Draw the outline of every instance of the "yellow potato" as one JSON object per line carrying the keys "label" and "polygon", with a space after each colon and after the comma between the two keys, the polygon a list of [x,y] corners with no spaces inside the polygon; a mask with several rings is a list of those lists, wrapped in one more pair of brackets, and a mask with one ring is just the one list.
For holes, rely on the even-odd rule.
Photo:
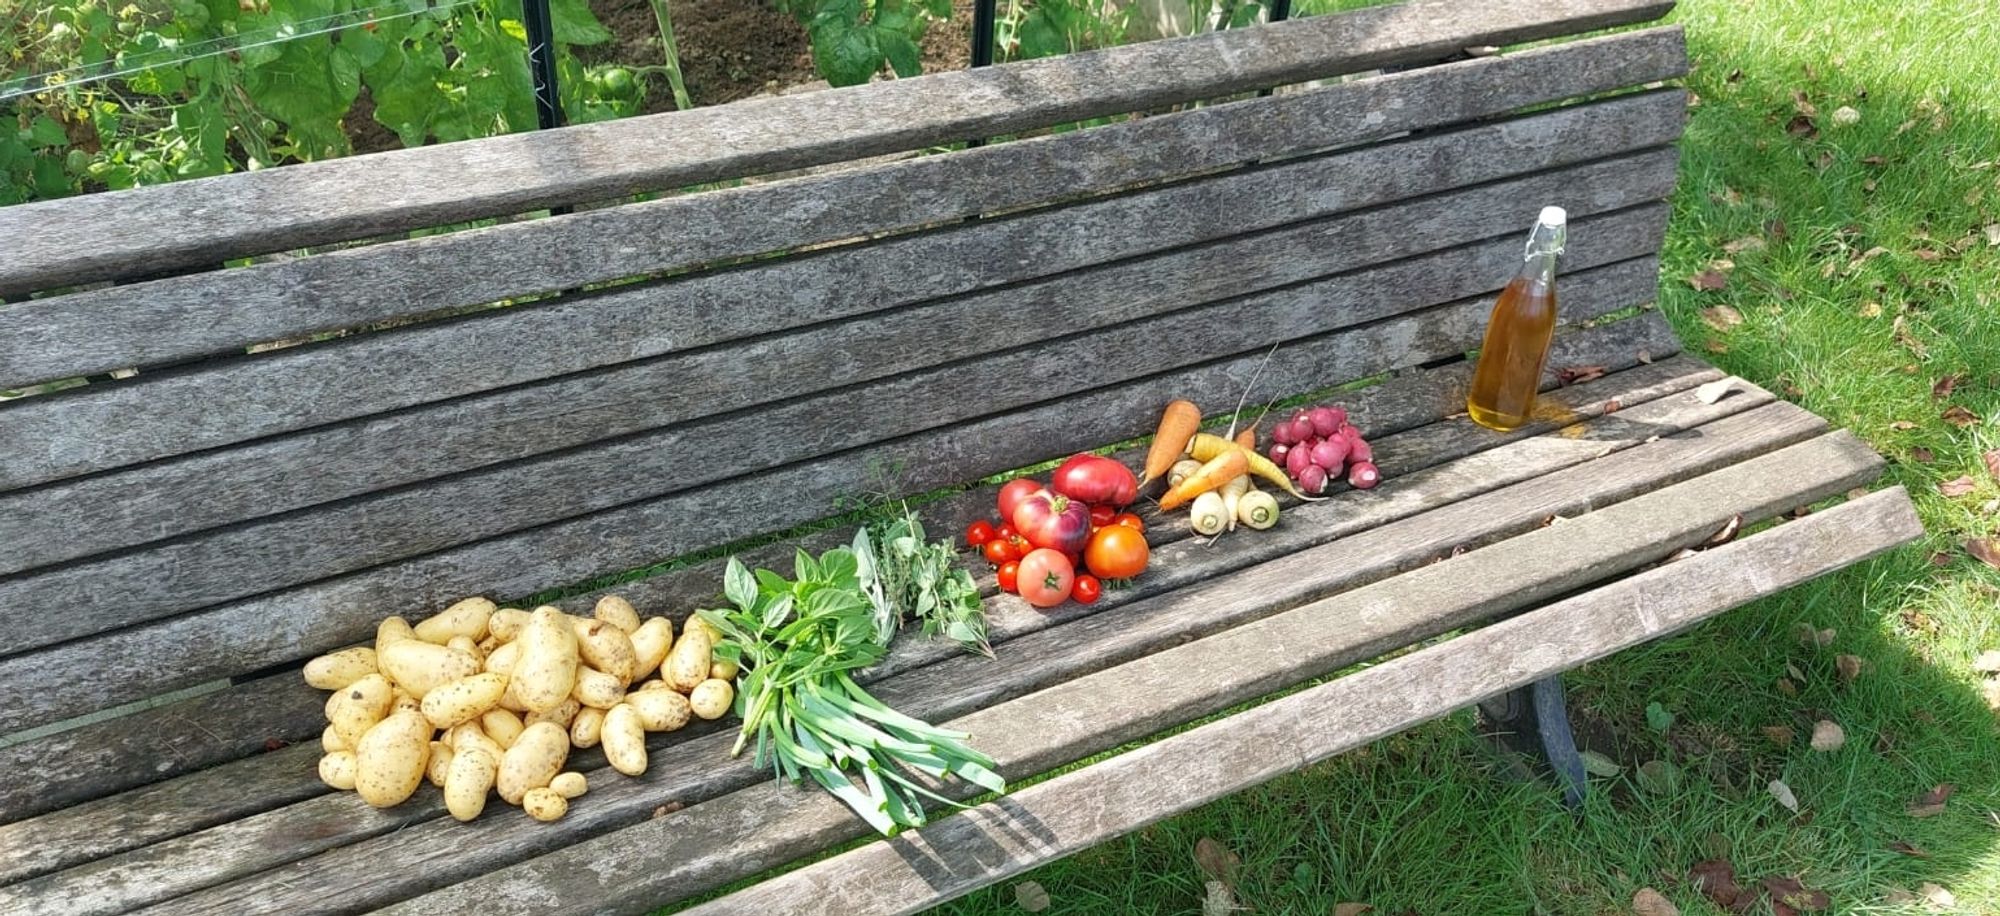
{"label": "yellow potato", "polygon": [[455,750],[441,741],[431,741],[429,747],[429,755],[426,767],[426,777],[431,784],[440,788],[444,786],[451,765],[455,757]]}
{"label": "yellow potato", "polygon": [[479,657],[483,660],[503,645],[502,641],[490,634],[476,644]]}
{"label": "yellow potato", "polygon": [[610,764],[620,772],[630,776],[639,776],[647,770],[648,761],[645,734],[639,715],[630,705],[621,704],[607,711],[600,736],[605,756]]}
{"label": "yellow potato", "polygon": [[522,806],[527,814],[538,821],[551,822],[559,819],[566,814],[568,807],[567,798],[552,788],[541,787],[527,791],[523,798]]}
{"label": "yellow potato", "polygon": [[487,651],[480,648],[480,644],[469,636],[453,636],[446,644],[448,648],[461,652],[483,662]]}
{"label": "yellow potato", "polygon": [[570,771],[561,773],[552,779],[549,788],[560,794],[566,799],[572,799],[583,796],[588,790],[588,784],[586,776],[580,772]]}
{"label": "yellow potato", "polygon": [[379,673],[362,678],[331,696],[326,709],[328,719],[339,739],[351,748],[357,747],[365,733],[389,714],[392,705],[394,689],[387,678]]}
{"label": "yellow potato", "polygon": [[627,599],[616,595],[607,595],[596,602],[592,615],[598,620],[613,624],[628,635],[637,631],[641,625],[641,620],[635,608]]}
{"label": "yellow potato", "polygon": [[529,710],[518,694],[517,686],[511,678],[507,690],[502,694],[498,707],[522,716],[528,715]]}
{"label": "yellow potato", "polygon": [[404,690],[398,688],[393,691],[390,713],[407,710],[421,712],[420,702],[414,697]]}
{"label": "yellow potato", "polygon": [[499,757],[483,749],[469,749],[457,754],[447,775],[443,793],[447,809],[453,817],[463,822],[470,821],[479,816],[495,783],[499,765]]}
{"label": "yellow potato", "polygon": [[671,687],[663,679],[655,678],[645,682],[630,692],[639,692],[655,690],[667,690],[671,691]]}
{"label": "yellow potato", "polygon": [[629,636],[635,650],[636,664],[633,680],[645,678],[654,673],[667,656],[672,645],[674,632],[671,621],[663,617],[654,617],[649,619]]}
{"label": "yellow potato", "polygon": [[436,728],[445,729],[473,720],[497,705],[508,684],[508,676],[494,673],[479,673],[440,685],[426,694],[421,703],[421,711]]}
{"label": "yellow potato", "polygon": [[645,731],[675,731],[686,725],[692,712],[688,697],[670,689],[655,689],[628,694],[624,704],[635,711]]}
{"label": "yellow potato", "polygon": [[572,699],[584,706],[607,710],[622,700],[626,694],[625,682],[615,676],[587,666],[579,670]]}
{"label": "yellow potato", "polygon": [[366,803],[376,807],[391,807],[409,798],[424,780],[432,730],[421,714],[413,712],[397,712],[370,728],[358,744],[355,754],[357,759],[356,789]]}
{"label": "yellow potato", "polygon": [[508,643],[518,638],[519,634],[526,624],[530,616],[528,612],[517,608],[504,608],[496,611],[488,621],[489,635],[495,638],[502,643]]}
{"label": "yellow potato", "polygon": [[345,791],[354,789],[356,785],[357,767],[357,758],[352,751],[335,751],[327,754],[320,759],[318,766],[319,776],[325,784],[335,789]]}
{"label": "yellow potato", "polygon": [[442,646],[455,636],[466,636],[476,641],[487,633],[490,618],[498,607],[488,599],[476,597],[462,600],[417,624],[414,628],[416,638]]}
{"label": "yellow potato", "polygon": [[637,674],[638,660],[635,648],[626,632],[606,621],[574,619],[572,624],[577,640],[579,655],[584,664],[618,678],[621,688],[634,680]]}
{"label": "yellow potato", "polygon": [[475,749],[487,751],[497,763],[506,750],[497,742],[488,736],[477,721],[471,721],[457,726],[447,731],[448,741],[456,754],[461,755]]}
{"label": "yellow potato", "polygon": [[556,724],[567,731],[575,716],[582,707],[580,703],[573,699],[566,699],[563,703],[550,710],[528,713],[524,720],[529,726],[539,722],[548,722]]}
{"label": "yellow potato", "polygon": [[694,714],[706,720],[714,720],[728,713],[734,698],[734,691],[730,682],[718,679],[709,679],[703,681],[694,688],[689,697],[689,704]]}
{"label": "yellow potato", "polygon": [[567,615],[552,607],[537,608],[518,639],[523,645],[520,656],[512,671],[513,689],[517,697],[529,711],[545,711],[554,709],[567,701],[575,686],[577,671],[581,663],[576,635]]}
{"label": "yellow potato", "polygon": [[721,639],[722,634],[713,626],[696,614],[690,614],[683,628],[684,633],[697,631],[704,632],[709,638],[711,645]]}
{"label": "yellow potato", "polygon": [[672,648],[662,669],[662,674],[667,683],[675,689],[686,693],[708,678],[712,659],[711,654],[712,642],[706,630],[692,629],[683,634]]}
{"label": "yellow potato", "polygon": [[591,707],[583,707],[571,721],[570,734],[572,746],[580,749],[596,746],[599,742],[605,710]]}
{"label": "yellow potato", "polygon": [[510,675],[518,662],[522,649],[522,643],[518,641],[504,643],[484,657],[484,669],[489,672]]}
{"label": "yellow potato", "polygon": [[381,621],[378,625],[374,650],[379,658],[383,650],[390,644],[415,639],[414,631],[408,621],[399,616],[391,616]]}
{"label": "yellow potato", "polygon": [[322,748],[324,753],[331,753],[343,751],[353,751],[353,744],[342,737],[330,723],[324,730],[321,737]]}
{"label": "yellow potato", "polygon": [[479,659],[447,647],[413,639],[393,643],[378,654],[378,661],[383,671],[399,686],[420,700],[431,690],[442,684],[479,673],[483,667]]}
{"label": "yellow potato", "polygon": [[500,760],[496,786],[502,798],[510,804],[520,805],[527,790],[547,786],[551,779],[562,770],[570,748],[566,731],[553,723],[543,722],[528,726]]}
{"label": "yellow potato", "polygon": [[316,657],[304,666],[303,673],[306,683],[315,688],[325,690],[338,690],[378,671],[375,650],[368,646],[355,646]]}
{"label": "yellow potato", "polygon": [[733,681],[740,671],[739,663],[733,660],[716,659],[712,662],[709,674],[710,678],[728,681]]}
{"label": "yellow potato", "polygon": [[503,749],[511,747],[525,728],[521,719],[513,713],[503,709],[494,709],[481,714],[479,721],[483,732]]}

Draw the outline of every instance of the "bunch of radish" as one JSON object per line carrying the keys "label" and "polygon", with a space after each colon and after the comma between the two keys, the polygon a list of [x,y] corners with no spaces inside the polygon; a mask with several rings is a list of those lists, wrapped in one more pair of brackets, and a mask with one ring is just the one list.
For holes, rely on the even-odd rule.
{"label": "bunch of radish", "polygon": [[1373,461],[1372,448],[1357,428],[1348,423],[1346,410],[1338,406],[1322,405],[1299,410],[1273,427],[1268,455],[1306,494],[1319,495],[1344,474],[1349,484],[1356,489],[1371,489],[1379,483],[1381,475]]}

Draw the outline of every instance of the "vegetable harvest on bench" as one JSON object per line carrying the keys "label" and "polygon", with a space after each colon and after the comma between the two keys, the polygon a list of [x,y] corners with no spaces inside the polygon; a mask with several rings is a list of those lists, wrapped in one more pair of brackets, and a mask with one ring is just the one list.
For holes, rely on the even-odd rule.
{"label": "vegetable harvest on bench", "polygon": [[[1900,488],[1863,494],[1883,460],[1818,417],[1687,356],[1651,303],[1686,94],[1666,85],[1688,66],[1679,29],[1651,27],[1547,43],[1663,16],[1657,0],[1417,0],[1329,16],[994,67],[0,209],[0,234],[20,241],[0,269],[0,388],[38,390],[0,404],[0,606],[65,610],[17,616],[0,641],[0,832],[0,913],[164,913],[910,912],[1471,704],[1545,756],[1569,800],[1583,788],[1561,701],[1560,673],[1910,541],[1920,531]],[[1560,303],[1533,410],[1504,432],[1466,416],[1478,348],[1502,286],[1522,268],[1521,225],[1544,203],[1568,211]],[[1213,721],[1037,782],[1034,778],[1231,709]],[[1532,45],[1459,60],[1463,47]]]}

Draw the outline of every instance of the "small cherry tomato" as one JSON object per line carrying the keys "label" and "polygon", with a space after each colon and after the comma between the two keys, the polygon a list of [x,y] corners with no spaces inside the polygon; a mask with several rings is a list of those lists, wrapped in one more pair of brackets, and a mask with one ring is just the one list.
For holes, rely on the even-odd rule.
{"label": "small cherry tomato", "polygon": [[1112,524],[1115,517],[1119,514],[1117,508],[1109,505],[1091,505],[1090,510],[1090,520],[1093,527],[1102,527]]}
{"label": "small cherry tomato", "polygon": [[1003,522],[996,530],[995,536],[999,539],[1004,540],[1015,540],[1018,536],[1018,532],[1011,523]]}
{"label": "small cherry tomato", "polygon": [[1137,514],[1127,512],[1117,515],[1110,524],[1129,528],[1142,533],[1146,530],[1145,522]]}
{"label": "small cherry tomato", "polygon": [[1025,537],[1019,534],[1015,534],[1008,540],[1014,547],[1018,555],[1023,557],[1035,548]]}
{"label": "small cherry tomato", "polygon": [[996,566],[1020,559],[1021,555],[1017,548],[1009,541],[1001,540],[990,540],[982,548],[985,558],[991,563]]}
{"label": "small cherry tomato", "polygon": [[1019,562],[1011,561],[1001,565],[997,571],[997,580],[999,588],[1004,592],[1013,593],[1018,591],[1018,580]]}
{"label": "small cherry tomato", "polygon": [[970,524],[966,531],[966,543],[972,547],[981,547],[995,537],[996,532],[992,523],[986,520],[979,520]]}
{"label": "small cherry tomato", "polygon": [[1071,597],[1078,602],[1086,605],[1095,603],[1102,595],[1102,585],[1099,579],[1093,575],[1085,574],[1077,576],[1072,587]]}

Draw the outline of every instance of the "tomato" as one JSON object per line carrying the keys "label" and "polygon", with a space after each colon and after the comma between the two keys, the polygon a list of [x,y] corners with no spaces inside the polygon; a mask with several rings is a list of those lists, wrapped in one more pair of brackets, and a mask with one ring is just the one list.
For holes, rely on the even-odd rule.
{"label": "tomato", "polygon": [[984,520],[977,520],[967,527],[965,538],[969,547],[980,547],[995,538],[996,532],[991,522]]}
{"label": "tomato", "polygon": [[1004,485],[999,492],[997,503],[1001,521],[1006,522],[1011,521],[1015,510],[1019,503],[1031,494],[1041,491],[1043,487],[1032,478],[1019,478]]}
{"label": "tomato", "polygon": [[1122,525],[1112,525],[1101,530],[1090,539],[1085,554],[1085,565],[1093,574],[1106,579],[1128,579],[1139,575],[1146,568],[1150,551],[1144,534]]}
{"label": "tomato", "polygon": [[1003,518],[1003,523],[996,529],[995,538],[1003,540],[1014,540],[1019,537],[1018,532],[1011,523],[1007,523]]}
{"label": "tomato", "polygon": [[1078,602],[1086,605],[1095,603],[1102,595],[1102,585],[1099,579],[1093,575],[1085,574],[1076,577],[1072,590],[1071,597]]}
{"label": "tomato", "polygon": [[1070,597],[1075,578],[1074,566],[1064,554],[1056,550],[1041,548],[1033,551],[1020,561],[1017,573],[1017,583],[1022,597],[1031,605],[1042,608],[1055,607]]}
{"label": "tomato", "polygon": [[1050,489],[1061,495],[1091,503],[1122,507],[1131,504],[1137,496],[1137,479],[1128,468],[1114,459],[1088,454],[1078,454],[1068,459],[1052,473]]}
{"label": "tomato", "polygon": [[1104,504],[1095,504],[1090,507],[1090,518],[1093,529],[1110,525],[1118,514],[1117,507]]}
{"label": "tomato", "polygon": [[1038,490],[1019,501],[1012,518],[1015,527],[1033,547],[1054,549],[1067,554],[1079,553],[1090,538],[1089,507],[1084,503],[1043,490]]}
{"label": "tomato", "polygon": [[1020,559],[1021,555],[1018,549],[1011,542],[1002,540],[989,540],[982,548],[984,556],[988,561],[996,566]]}
{"label": "tomato", "polygon": [[1001,565],[998,569],[996,575],[999,588],[1004,592],[1013,593],[1018,591],[1018,582],[1019,562],[1011,561]]}
{"label": "tomato", "polygon": [[1145,522],[1136,514],[1127,512],[1120,514],[1113,519],[1112,525],[1127,527],[1143,533],[1146,528]]}

